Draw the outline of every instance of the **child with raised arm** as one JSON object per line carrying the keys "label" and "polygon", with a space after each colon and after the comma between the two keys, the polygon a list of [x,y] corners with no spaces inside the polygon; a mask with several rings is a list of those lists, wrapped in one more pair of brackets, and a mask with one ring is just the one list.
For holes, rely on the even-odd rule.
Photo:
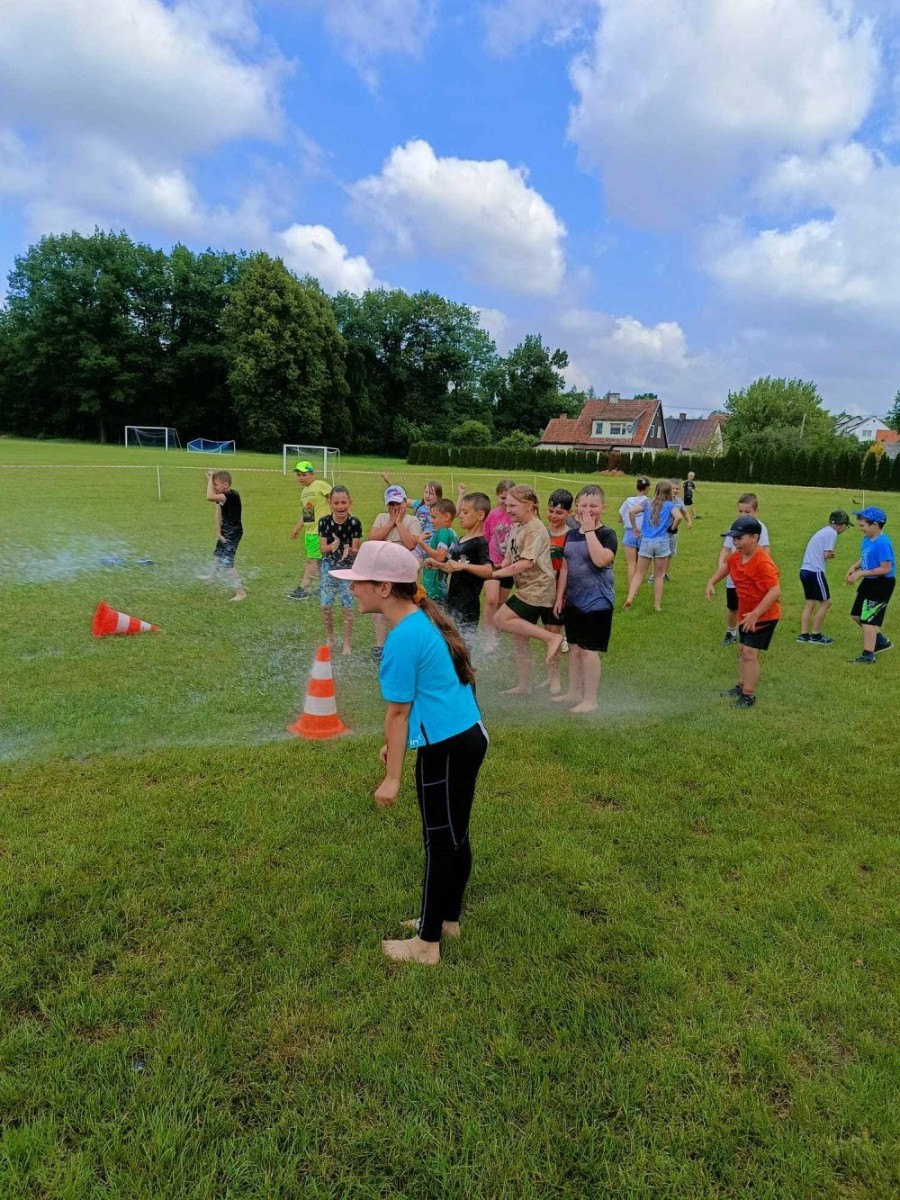
{"label": "child with raised arm", "polygon": [[886,610],[895,587],[895,555],[891,540],[882,530],[887,519],[885,511],[876,505],[854,513],[863,536],[860,557],[848,571],[845,577],[847,583],[860,583],[851,611],[851,618],[862,628],[863,652],[851,662],[858,664],[871,664],[875,662],[875,655],[892,648],[894,643],[881,633]]}
{"label": "child with raised arm", "polygon": [[[492,564],[497,568],[502,567],[512,521],[506,507],[507,494],[515,485],[511,479],[502,479],[496,486],[497,505],[492,509],[484,523],[484,536],[487,541]],[[496,647],[497,641],[494,619],[499,607],[504,603],[512,586],[511,581],[506,579],[488,579],[484,587],[485,601],[483,619],[485,634],[484,650],[489,651]]]}
{"label": "child with raised arm", "polygon": [[445,607],[450,616],[454,619],[468,643],[477,628],[480,614],[480,597],[486,580],[490,578],[493,570],[483,529],[485,520],[491,509],[490,500],[484,493],[474,492],[461,495],[458,504],[458,518],[463,534],[449,549],[447,560],[440,562],[435,559],[426,559],[426,567],[444,572],[448,579]]}
{"label": "child with raised arm", "polygon": [[206,470],[206,501],[216,504],[216,543],[213,555],[213,564],[211,574],[200,577],[206,581],[214,581],[222,570],[233,586],[235,592],[230,601],[241,601],[246,598],[246,592],[235,566],[235,556],[243,534],[241,497],[232,487],[232,477],[228,471]]}
{"label": "child with raised arm", "polygon": [[800,643],[826,645],[833,644],[834,639],[823,635],[822,629],[831,604],[830,593],[826,576],[826,561],[834,558],[838,536],[850,527],[850,517],[844,510],[835,510],[830,516],[828,525],[818,530],[808,541],[800,568],[800,580],[806,602],[801,614],[800,633],[795,640]]}
{"label": "child with raised arm", "polygon": [[[494,626],[498,631],[512,634],[515,638],[518,680],[517,686],[503,693],[511,695],[528,695],[532,692],[531,659],[528,641],[531,637],[547,644],[546,660],[549,665],[559,654],[564,640],[553,612],[556,593],[555,572],[551,561],[549,535],[539,516],[539,497],[529,485],[517,485],[508,492],[506,502],[508,514],[512,522],[503,565],[493,571],[493,580],[515,579],[517,594],[508,598],[494,616]],[[538,628],[538,621],[543,622],[544,628]],[[557,627],[555,632],[546,626]]]}
{"label": "child with raised arm", "polygon": [[602,667],[600,655],[608,650],[615,599],[613,564],[618,545],[616,533],[601,522],[606,500],[603,488],[589,484],[578,493],[575,506],[580,529],[568,531],[565,543],[563,560],[557,583],[554,612],[562,617],[569,646],[569,685],[567,693],[553,699],[573,705],[571,713],[595,712]]}
{"label": "child with raised arm", "polygon": [[360,548],[362,537],[361,521],[350,513],[352,501],[349,490],[340,484],[332,489],[329,498],[331,514],[319,520],[318,527],[321,555],[320,600],[328,647],[334,646],[334,628],[333,607],[336,600],[340,600],[342,611],[342,656],[348,656],[352,653],[353,599],[348,582],[332,578],[332,570],[351,566]]}
{"label": "child with raised arm", "polygon": [[739,516],[722,536],[730,539],[735,548],[724,565],[720,566],[707,583],[706,598],[712,600],[716,584],[730,575],[737,593],[740,647],[739,680],[736,686],[721,694],[735,698],[734,707],[747,708],[754,706],[760,673],[759,652],[768,650],[775,628],[782,614],[780,573],[766,549],[761,547],[762,525],[754,516]]}

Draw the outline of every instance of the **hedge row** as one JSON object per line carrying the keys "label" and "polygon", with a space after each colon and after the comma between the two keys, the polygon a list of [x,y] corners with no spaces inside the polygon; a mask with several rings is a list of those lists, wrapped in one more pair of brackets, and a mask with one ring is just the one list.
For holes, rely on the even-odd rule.
{"label": "hedge row", "polygon": [[837,454],[776,452],[754,457],[732,450],[720,456],[682,454],[666,451],[658,453],[615,451],[609,454],[591,451],[536,449],[510,450],[497,447],[459,447],[430,443],[416,443],[409,448],[408,461],[411,465],[481,469],[511,473],[571,474],[584,477],[598,472],[618,470],[630,475],[682,478],[692,469],[699,480],[753,484],[762,483],[869,490],[900,491],[900,456],[892,461],[885,456],[881,458],[850,448]]}

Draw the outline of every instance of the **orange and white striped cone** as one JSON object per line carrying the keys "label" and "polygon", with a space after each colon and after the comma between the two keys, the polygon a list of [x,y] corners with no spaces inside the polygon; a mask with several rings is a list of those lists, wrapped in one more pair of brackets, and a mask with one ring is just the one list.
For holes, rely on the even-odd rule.
{"label": "orange and white striped cone", "polygon": [[115,635],[133,635],[148,632],[160,632],[160,627],[109,607],[105,602],[101,601],[98,605],[93,617],[92,632],[94,637],[101,637]]}
{"label": "orange and white striped cone", "polygon": [[303,712],[298,720],[287,728],[289,732],[307,740],[322,740],[350,732],[337,715],[336,696],[332,672],[330,648],[326,645],[318,649],[307,689]]}

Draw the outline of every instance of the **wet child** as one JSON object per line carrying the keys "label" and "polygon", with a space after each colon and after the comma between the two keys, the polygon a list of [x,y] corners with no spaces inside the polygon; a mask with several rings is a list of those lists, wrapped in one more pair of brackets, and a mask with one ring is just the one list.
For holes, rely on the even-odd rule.
{"label": "wet child", "polygon": [[428,598],[441,603],[445,600],[447,589],[447,575],[438,568],[429,567],[429,561],[445,563],[450,549],[456,541],[456,536],[451,526],[457,514],[456,504],[449,500],[439,499],[432,505],[430,515],[433,526],[431,537],[426,540],[424,533],[420,543],[427,551],[422,579],[422,583]]}
{"label": "wet child", "polygon": [[463,535],[449,548],[447,560],[439,563],[436,559],[426,559],[426,567],[443,571],[449,580],[444,606],[456,622],[468,643],[479,623],[481,593],[493,570],[483,528],[491,507],[488,496],[478,491],[460,496],[457,517]]}
{"label": "wet child", "polygon": [[350,656],[352,649],[353,599],[349,584],[331,576],[332,569],[351,567],[362,542],[362,528],[360,520],[351,514],[352,499],[346,486],[338,485],[332,489],[329,498],[331,513],[317,522],[321,557],[320,582],[320,599],[327,643],[329,647],[334,646],[334,627],[333,608],[335,601],[339,599],[342,611],[342,656]]}
{"label": "wet child", "polygon": [[246,592],[235,566],[235,556],[243,535],[242,514],[242,502],[239,494],[232,486],[232,477],[229,472],[208,470],[206,474],[207,485],[206,500],[216,505],[216,540],[211,574],[200,577],[205,581],[214,581],[222,570],[235,590],[230,601],[243,601],[246,597]]}

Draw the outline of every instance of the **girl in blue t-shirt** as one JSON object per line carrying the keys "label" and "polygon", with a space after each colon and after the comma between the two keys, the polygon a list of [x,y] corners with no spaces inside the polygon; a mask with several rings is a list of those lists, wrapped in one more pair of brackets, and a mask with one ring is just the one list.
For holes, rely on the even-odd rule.
{"label": "girl in blue t-shirt", "polygon": [[[653,564],[654,607],[657,612],[661,611],[665,579],[671,553],[670,536],[675,533],[683,517],[683,509],[678,506],[671,479],[657,482],[652,502],[645,498],[642,507],[644,515],[640,531],[636,533],[638,544],[638,561],[623,607],[629,610],[646,576],[649,568]],[[626,523],[634,533],[637,508],[633,507],[628,512]]]}
{"label": "girl in blue t-shirt", "polygon": [[471,869],[469,822],[476,780],[489,743],[473,691],[475,676],[465,641],[451,618],[417,586],[418,560],[408,549],[395,543],[372,541],[363,544],[352,569],[332,571],[333,577],[349,579],[361,612],[382,615],[389,628],[380,665],[380,685],[387,706],[384,745],[380,753],[386,775],[374,794],[377,805],[387,808],[397,801],[406,747],[417,749],[415,776],[425,847],[425,867],[421,916],[404,924],[416,931],[411,938],[383,941],[383,950],[389,958],[433,965],[439,961],[441,935],[458,936],[463,897]]}

